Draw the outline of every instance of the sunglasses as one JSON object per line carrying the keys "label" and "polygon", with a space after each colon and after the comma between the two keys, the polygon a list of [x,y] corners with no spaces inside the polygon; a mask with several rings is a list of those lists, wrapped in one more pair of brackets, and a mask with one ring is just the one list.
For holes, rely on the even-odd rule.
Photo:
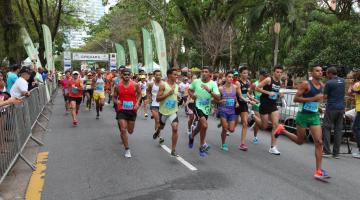
{"label": "sunglasses", "polygon": [[130,74],[126,73],[124,73],[123,76],[130,76]]}

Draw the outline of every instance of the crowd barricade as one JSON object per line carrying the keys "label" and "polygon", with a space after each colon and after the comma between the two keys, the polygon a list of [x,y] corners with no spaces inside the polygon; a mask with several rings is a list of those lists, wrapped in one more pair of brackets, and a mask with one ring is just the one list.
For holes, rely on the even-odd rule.
{"label": "crowd barricade", "polygon": [[53,81],[48,81],[39,85],[30,91],[30,96],[22,98],[22,103],[18,105],[13,105],[0,107],[0,178],[0,184],[1,184],[18,159],[23,159],[33,170],[35,167],[22,153],[26,145],[30,139],[36,142],[37,144],[42,145],[41,141],[34,137],[32,134],[33,128],[37,125],[46,131],[46,129],[39,121],[40,116],[48,120],[50,120],[43,113],[44,110],[49,103],[52,103],[52,99],[55,95],[57,84],[55,80]]}

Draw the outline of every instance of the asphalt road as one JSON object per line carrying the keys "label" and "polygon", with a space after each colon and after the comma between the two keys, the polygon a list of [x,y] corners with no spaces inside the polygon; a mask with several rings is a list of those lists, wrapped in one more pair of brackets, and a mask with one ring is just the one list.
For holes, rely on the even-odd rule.
{"label": "asphalt road", "polygon": [[[152,139],[153,129],[153,120],[144,118],[141,112],[138,116],[134,134],[129,137],[132,159],[126,159],[123,155],[124,151],[120,141],[119,131],[114,118],[115,114],[111,106],[106,105],[99,121],[95,117],[95,111],[85,111],[83,104],[79,116],[79,127],[71,127],[71,117],[65,115],[62,98],[60,94],[56,99],[52,117],[49,126],[50,130],[44,141],[46,145],[41,150],[49,152],[42,200],[83,200],[98,199],[106,200],[117,199],[140,200],[162,199],[166,200],[179,199],[183,200],[200,199],[275,199],[279,200],[298,199],[322,199],[326,200],[351,199],[358,200],[360,196],[358,188],[360,184],[360,175],[359,170],[360,160],[353,159],[348,155],[344,155],[339,159],[324,159],[324,168],[328,170],[332,177],[327,184],[316,180],[312,176],[314,168],[314,148],[312,144],[307,144],[299,146],[284,138],[280,138],[279,145],[281,156],[275,156],[268,153],[270,139],[268,131],[259,133],[260,144],[256,145],[251,144],[252,129],[248,131],[247,141],[250,149],[246,152],[238,150],[237,146],[240,140],[240,125],[237,129],[236,133],[228,138],[230,152],[224,152],[220,150],[220,130],[216,127],[217,121],[210,117],[207,141],[212,147],[209,156],[201,159],[198,154],[199,138],[195,139],[194,149],[187,149],[186,118],[184,113],[180,112],[180,125],[178,146],[177,150],[181,157],[197,169],[193,171],[176,159],[172,157]],[[171,134],[168,123],[163,133],[166,147],[170,147]]]}

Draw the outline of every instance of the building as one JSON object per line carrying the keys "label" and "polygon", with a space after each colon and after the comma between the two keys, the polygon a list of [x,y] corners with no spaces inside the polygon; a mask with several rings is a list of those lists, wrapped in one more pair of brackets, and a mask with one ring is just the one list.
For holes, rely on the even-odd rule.
{"label": "building", "polygon": [[74,48],[72,49],[78,48],[85,44],[85,39],[91,36],[89,35],[88,34],[89,30],[89,26],[92,24],[96,24],[101,17],[105,15],[105,7],[102,0],[73,0],[74,4],[78,5],[78,9],[76,13],[77,13],[78,17],[84,21],[84,26],[78,29],[71,29],[67,31],[65,33],[68,39],[68,44],[63,45],[66,48]]}

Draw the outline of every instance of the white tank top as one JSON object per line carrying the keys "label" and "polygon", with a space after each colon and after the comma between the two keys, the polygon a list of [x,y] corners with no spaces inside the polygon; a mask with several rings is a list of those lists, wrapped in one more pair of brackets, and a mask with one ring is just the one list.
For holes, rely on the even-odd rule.
{"label": "white tank top", "polygon": [[152,101],[151,106],[157,106],[157,107],[159,106],[159,102],[156,101],[157,94],[159,90],[159,86],[155,84],[155,81],[152,86],[152,91],[151,89],[152,97]]}
{"label": "white tank top", "polygon": [[99,78],[97,77],[95,85],[95,91],[100,92],[104,92],[104,83],[105,83],[103,79],[101,78]]}
{"label": "white tank top", "polygon": [[147,84],[146,82],[142,83],[144,82],[140,82],[141,92],[142,97],[145,97],[146,96]]}

